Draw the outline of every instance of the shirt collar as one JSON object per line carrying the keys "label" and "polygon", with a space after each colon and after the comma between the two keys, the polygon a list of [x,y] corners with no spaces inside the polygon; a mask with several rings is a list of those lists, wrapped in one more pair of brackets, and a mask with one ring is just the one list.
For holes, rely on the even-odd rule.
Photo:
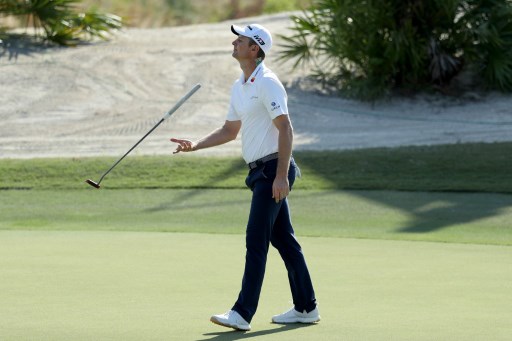
{"label": "shirt collar", "polygon": [[263,68],[265,67],[263,62],[261,62],[255,69],[251,75],[248,79],[247,82],[244,83],[245,79],[243,72],[242,71],[241,79],[242,85],[251,85],[261,76]]}

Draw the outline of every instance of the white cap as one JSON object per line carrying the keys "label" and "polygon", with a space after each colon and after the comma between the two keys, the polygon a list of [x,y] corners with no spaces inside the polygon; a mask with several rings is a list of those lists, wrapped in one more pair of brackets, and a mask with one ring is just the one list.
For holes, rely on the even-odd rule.
{"label": "white cap", "polygon": [[268,54],[272,46],[272,38],[270,33],[267,29],[262,26],[258,24],[252,24],[245,27],[242,27],[234,25],[231,26],[231,31],[235,34],[244,36],[252,39],[258,44],[265,54]]}

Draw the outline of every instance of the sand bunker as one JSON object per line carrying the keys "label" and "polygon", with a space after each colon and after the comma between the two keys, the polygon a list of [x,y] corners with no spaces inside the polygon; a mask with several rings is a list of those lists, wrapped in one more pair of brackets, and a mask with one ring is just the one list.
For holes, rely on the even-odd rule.
{"label": "sand bunker", "polygon": [[[230,22],[161,29],[126,29],[119,33],[114,40],[72,48],[56,48],[44,49],[27,46],[0,47],[0,158],[67,157],[80,157],[102,155],[120,156],[141,137],[197,82],[203,86],[176,114],[163,124],[133,152],[140,155],[171,155],[174,145],[168,141],[170,137],[200,138],[223,123],[229,102],[230,87],[241,71],[236,61],[231,56],[233,36],[229,28]],[[287,34],[290,24],[288,13],[234,21],[239,24],[258,22],[268,27],[273,32],[276,46],[265,63],[280,76],[289,93],[289,108],[296,134],[295,149],[310,150],[362,148],[384,146],[425,145],[450,143],[512,141],[512,96],[492,94],[474,99],[442,99],[435,96],[410,99],[395,99],[375,105],[321,95],[314,91],[309,91],[302,80],[303,71],[291,72],[290,64],[279,64],[274,56],[280,42],[277,34]],[[240,139],[226,145],[199,152],[203,155],[240,155]]]}

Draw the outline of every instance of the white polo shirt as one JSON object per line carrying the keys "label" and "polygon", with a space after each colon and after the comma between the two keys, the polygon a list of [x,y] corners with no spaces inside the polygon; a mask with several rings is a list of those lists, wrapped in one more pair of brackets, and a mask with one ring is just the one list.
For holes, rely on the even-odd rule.
{"label": "white polo shirt", "polygon": [[273,123],[272,120],[279,116],[288,114],[287,101],[287,95],[284,87],[275,74],[262,63],[260,63],[249,78],[247,82],[244,82],[245,78],[243,72],[239,79],[232,85],[230,106],[226,119],[230,121],[242,121],[241,132],[242,130],[242,156],[247,164],[268,155],[278,151],[278,130]]}

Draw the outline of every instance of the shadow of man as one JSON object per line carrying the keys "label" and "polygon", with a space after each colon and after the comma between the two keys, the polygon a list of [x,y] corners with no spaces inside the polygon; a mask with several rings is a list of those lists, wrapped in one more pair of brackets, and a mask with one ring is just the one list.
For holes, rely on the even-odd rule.
{"label": "shadow of man", "polygon": [[305,328],[310,327],[317,324],[285,324],[275,328],[269,328],[269,329],[252,332],[246,332],[234,330],[222,332],[218,332],[206,333],[202,336],[215,336],[211,338],[199,339],[197,341],[215,340],[220,341],[241,340],[251,338],[283,332],[289,331],[301,328]]}

